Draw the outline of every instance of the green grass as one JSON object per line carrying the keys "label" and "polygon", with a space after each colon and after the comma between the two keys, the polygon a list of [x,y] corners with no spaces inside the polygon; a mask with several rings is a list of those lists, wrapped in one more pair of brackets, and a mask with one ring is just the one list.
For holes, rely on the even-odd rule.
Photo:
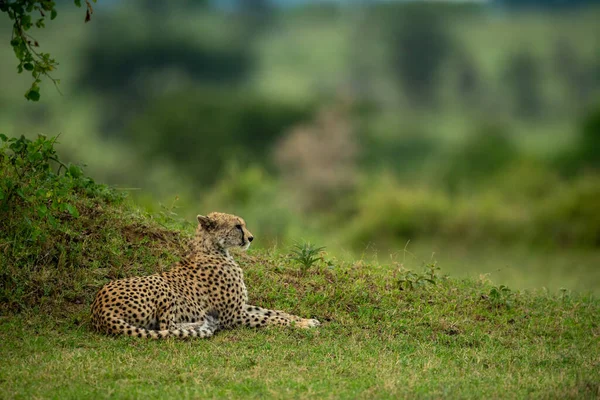
{"label": "green grass", "polygon": [[0,364],[0,398],[146,398],[151,395],[166,398],[393,398],[404,397],[499,398],[594,398],[600,395],[600,327],[598,319],[600,302],[592,297],[565,293],[559,294],[517,292],[492,286],[489,282],[448,278],[435,274],[432,283],[424,281],[410,289],[400,283],[408,274],[397,267],[338,262],[334,259],[327,259],[312,267],[310,275],[300,274],[299,268],[287,255],[261,251],[242,257],[252,303],[319,318],[324,324],[316,330],[273,328],[254,330],[243,328],[220,332],[210,340],[158,341],[106,337],[88,330],[87,306],[81,305],[76,318],[59,318],[28,313],[2,318],[0,322],[0,359],[11,361]]}
{"label": "green grass", "polygon": [[600,296],[600,249],[558,249],[554,247],[542,248],[520,244],[504,245],[497,243],[470,244],[466,243],[450,243],[444,240],[432,240],[422,239],[400,244],[395,247],[380,248],[377,254],[373,248],[362,256],[367,259],[386,263],[395,262],[413,268],[424,260],[437,260],[445,273],[457,278],[473,278],[485,277],[495,283],[507,285],[514,289],[525,290],[546,289],[557,294],[562,289]]}

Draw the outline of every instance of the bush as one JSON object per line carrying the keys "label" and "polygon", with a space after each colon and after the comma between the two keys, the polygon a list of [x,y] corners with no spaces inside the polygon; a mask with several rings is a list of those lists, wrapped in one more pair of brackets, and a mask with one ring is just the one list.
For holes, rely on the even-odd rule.
{"label": "bush", "polygon": [[517,159],[519,155],[516,147],[502,127],[494,125],[484,125],[472,134],[460,148],[451,155],[442,175],[442,180],[446,187],[452,191],[477,187],[492,179],[500,172]]}
{"label": "bush", "polygon": [[34,309],[61,313],[63,301],[72,304],[87,304],[97,288],[108,280],[137,272],[150,272],[155,270],[161,261],[172,261],[182,247],[179,235],[145,218],[126,205],[123,195],[95,182],[84,174],[81,168],[75,165],[65,165],[57,157],[54,147],[56,140],[40,136],[35,140],[24,138],[9,138],[0,134],[0,313]]}
{"label": "bush", "polygon": [[596,171],[600,171],[600,107],[598,107],[588,114],[584,120],[581,127],[581,136],[579,145],[581,160],[584,166],[595,169]]}
{"label": "bush", "polygon": [[[494,188],[494,181],[490,182],[489,188],[473,194],[457,194],[452,196],[443,191],[425,187],[402,187],[394,179],[386,178],[373,182],[358,192],[363,194],[358,200],[349,224],[344,229],[348,242],[358,249],[372,243],[392,247],[402,246],[409,240],[424,238],[445,240],[449,242],[478,243],[492,242],[508,244],[518,243],[586,248],[600,246],[600,208],[597,203],[600,198],[600,176],[590,175],[571,183],[557,180],[549,181],[550,188],[524,181],[520,187],[517,183],[513,189],[518,192],[522,187],[525,193],[515,193],[513,197],[507,186]],[[547,176],[538,170],[532,174],[532,178]]]}
{"label": "bush", "polygon": [[388,245],[426,235],[431,235],[436,233],[445,217],[451,213],[451,206],[450,199],[442,192],[419,188],[401,188],[391,177],[385,177],[377,181],[357,192],[365,194],[358,199],[357,212],[347,230],[350,242],[357,247],[363,247],[371,242],[384,243]]}
{"label": "bush", "polygon": [[573,147],[559,154],[556,160],[556,164],[558,168],[565,176],[572,177],[576,175],[591,171],[600,172],[600,106],[598,106],[587,113],[580,122],[578,131],[578,137]]}
{"label": "bush", "polygon": [[534,217],[535,232],[537,240],[544,243],[557,243],[561,245],[584,247],[600,247],[600,175],[590,175],[579,179],[569,186],[565,186],[554,195],[548,198],[537,208]]}

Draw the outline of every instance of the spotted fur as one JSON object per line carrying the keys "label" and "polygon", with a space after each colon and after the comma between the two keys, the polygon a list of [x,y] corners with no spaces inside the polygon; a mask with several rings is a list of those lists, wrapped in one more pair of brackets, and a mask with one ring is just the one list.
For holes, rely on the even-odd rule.
{"label": "spotted fur", "polygon": [[242,271],[227,250],[234,247],[248,248],[253,239],[242,218],[224,213],[212,213],[207,216],[197,216],[199,224],[189,253],[169,271],[144,277],[134,277],[110,282],[98,292],[92,305],[92,324],[96,330],[113,335],[119,334],[145,338],[182,337],[210,337],[219,329],[231,328],[238,325],[253,327],[269,325],[293,325],[305,328],[321,325],[316,319],[306,319],[276,310],[270,310],[247,304],[248,297]]}

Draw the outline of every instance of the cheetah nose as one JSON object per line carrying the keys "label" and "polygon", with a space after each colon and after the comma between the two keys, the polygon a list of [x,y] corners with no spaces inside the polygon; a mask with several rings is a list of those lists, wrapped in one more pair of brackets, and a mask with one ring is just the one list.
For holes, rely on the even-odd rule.
{"label": "cheetah nose", "polygon": [[248,239],[249,242],[252,242],[254,238],[252,237],[254,236],[249,236]]}

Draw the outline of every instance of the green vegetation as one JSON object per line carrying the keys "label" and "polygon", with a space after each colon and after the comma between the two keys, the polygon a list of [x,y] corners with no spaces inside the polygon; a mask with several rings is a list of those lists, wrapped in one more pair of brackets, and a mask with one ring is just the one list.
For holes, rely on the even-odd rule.
{"label": "green vegetation", "polygon": [[[143,341],[133,338],[111,338],[90,331],[89,306],[95,292],[110,279],[163,270],[181,254],[194,227],[171,220],[169,211],[156,217],[139,212],[118,193],[87,178],[78,167],[57,162],[53,148],[54,139],[9,139],[2,136],[2,226],[0,230],[1,278],[0,358],[11,362],[0,363],[0,398],[137,398],[151,396],[229,398],[318,398],[477,397],[505,398],[528,397],[595,398],[600,392],[599,300],[593,296],[564,291],[519,291],[481,279],[459,279],[441,275],[437,263],[426,264],[421,271],[410,261],[373,264],[365,260],[343,261],[310,244],[300,245],[294,250],[277,248],[235,255],[245,272],[251,303],[320,319],[324,325],[314,330],[271,328],[256,330],[242,328],[220,332],[210,340]],[[298,274],[298,259],[311,273]]]}
{"label": "green vegetation", "polygon": [[123,194],[95,182],[83,174],[82,169],[74,164],[65,165],[57,157],[54,148],[55,139],[48,139],[42,136],[33,141],[23,138],[9,138],[0,134],[0,255],[0,313],[34,309],[43,312],[55,311],[65,315],[71,314],[69,303],[86,304],[90,302],[94,289],[111,279],[154,271],[161,266],[167,267],[182,248],[182,237],[159,223],[161,219],[150,218],[135,209],[125,201]]}
{"label": "green vegetation", "polygon": [[[50,73],[58,66],[58,62],[48,53],[39,52],[35,49],[40,46],[37,40],[28,33],[33,27],[40,29],[45,27],[45,18],[48,13],[50,20],[54,20],[58,14],[53,0],[18,0],[14,1],[0,1],[0,12],[6,13],[8,17],[13,23],[10,44],[19,63],[17,67],[18,74],[24,71],[30,72],[34,81],[24,95],[27,100],[36,101],[40,100],[40,84],[44,76],[49,78],[56,86],[60,81],[52,77]],[[90,20],[93,10],[90,0],[85,0],[86,8],[85,23]],[[81,0],[73,0],[76,6],[81,8]]]}

